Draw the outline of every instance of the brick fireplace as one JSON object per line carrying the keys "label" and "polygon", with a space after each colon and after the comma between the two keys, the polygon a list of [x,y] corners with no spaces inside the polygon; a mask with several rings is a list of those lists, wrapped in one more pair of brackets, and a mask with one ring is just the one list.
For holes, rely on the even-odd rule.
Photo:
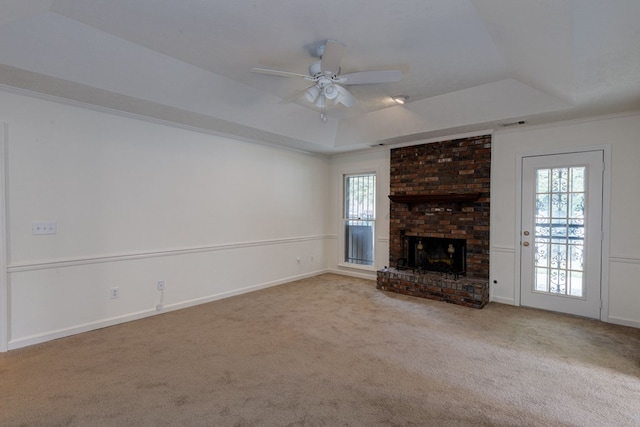
{"label": "brick fireplace", "polygon": [[484,307],[489,300],[489,231],[491,135],[480,136],[400,148],[391,150],[390,193],[390,268],[378,271],[377,285],[379,289],[448,302],[478,308]]}

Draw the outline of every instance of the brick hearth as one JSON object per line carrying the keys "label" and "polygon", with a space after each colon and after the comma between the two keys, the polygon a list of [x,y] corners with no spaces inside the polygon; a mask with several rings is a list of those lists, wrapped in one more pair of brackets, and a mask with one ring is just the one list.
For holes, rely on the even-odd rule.
{"label": "brick hearth", "polygon": [[434,300],[443,301],[475,308],[483,308],[489,301],[489,290],[486,281],[463,277],[456,280],[439,273],[424,273],[418,274],[406,271],[400,271],[393,268],[377,271],[377,289],[385,290],[407,295],[421,297]]}
{"label": "brick hearth", "polygon": [[445,277],[438,273],[426,273],[414,274],[407,270],[400,271],[393,268],[378,272],[378,289],[445,301],[481,309],[488,302],[489,288],[489,234],[491,135],[481,136],[399,148],[391,150],[390,191],[390,267],[395,267],[399,259],[407,257],[404,239],[408,236],[435,237],[466,240],[467,255],[466,276],[455,279]]}

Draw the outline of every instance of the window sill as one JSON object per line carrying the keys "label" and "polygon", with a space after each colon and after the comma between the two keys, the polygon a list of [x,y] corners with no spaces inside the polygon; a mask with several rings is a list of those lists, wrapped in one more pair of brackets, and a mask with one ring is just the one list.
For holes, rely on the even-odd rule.
{"label": "window sill", "polygon": [[372,265],[353,264],[351,263],[339,263],[338,266],[340,268],[345,268],[357,270],[368,271],[373,272],[378,270]]}

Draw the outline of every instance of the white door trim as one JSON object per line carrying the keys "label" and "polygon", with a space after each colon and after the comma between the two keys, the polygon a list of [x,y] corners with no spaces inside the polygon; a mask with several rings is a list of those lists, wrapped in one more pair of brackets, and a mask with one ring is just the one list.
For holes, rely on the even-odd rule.
{"label": "white door trim", "polygon": [[521,245],[522,213],[522,190],[523,178],[522,163],[524,157],[561,154],[568,154],[589,151],[603,151],[605,164],[603,176],[602,226],[603,232],[601,270],[601,293],[602,307],[600,313],[600,320],[609,322],[609,273],[610,243],[610,224],[611,168],[612,148],[610,144],[581,147],[574,147],[554,150],[529,151],[516,153],[516,204],[514,238],[514,247],[516,248],[514,272],[514,301],[516,305],[521,306],[521,263],[522,249]]}
{"label": "white door trim", "polygon": [[7,264],[8,260],[6,238],[7,223],[6,198],[7,193],[6,184],[6,162],[7,158],[6,153],[7,125],[0,122],[0,352],[4,352],[8,351],[9,334],[9,324],[10,320],[9,316]]}

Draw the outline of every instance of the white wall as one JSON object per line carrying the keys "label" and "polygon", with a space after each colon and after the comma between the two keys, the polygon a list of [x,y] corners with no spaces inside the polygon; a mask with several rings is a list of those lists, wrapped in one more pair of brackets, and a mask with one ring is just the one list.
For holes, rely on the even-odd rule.
{"label": "white wall", "polygon": [[[328,227],[335,236],[332,243],[333,248],[329,262],[329,268],[338,273],[373,279],[375,279],[377,270],[389,264],[389,201],[388,197],[390,189],[390,150],[384,147],[365,151],[334,156],[331,163],[331,201]],[[343,203],[343,178],[345,174],[362,173],[365,172],[375,172],[377,188],[376,221],[374,241],[374,266],[349,266],[344,263],[344,248],[342,215]]]}
{"label": "white wall", "polygon": [[608,248],[609,255],[603,266],[605,289],[609,291],[602,297],[605,304],[606,321],[640,328],[640,230],[638,226],[640,171],[640,114],[630,114],[612,117],[604,117],[588,120],[498,132],[494,133],[492,157],[491,244],[491,300],[515,305],[519,304],[518,295],[519,280],[515,271],[517,251],[516,225],[517,157],[520,155],[562,150],[569,151],[577,148],[611,146],[611,160],[607,167],[610,174],[610,194],[604,198],[610,209]]}
{"label": "white wall", "polygon": [[[388,264],[389,226],[389,148],[383,148],[326,158],[227,139],[140,120],[0,91],[0,121],[5,143],[7,290],[0,279],[0,315],[8,311],[5,343],[0,343],[0,350],[19,347],[158,313],[156,305],[162,303],[164,312],[328,271],[375,279],[375,270]],[[640,180],[640,118],[639,114],[495,133],[492,143],[491,276],[492,300],[516,305],[515,243],[516,161],[517,153],[611,144],[611,194],[608,321],[640,327],[640,228],[636,225],[640,202],[635,190]],[[365,270],[342,265],[342,175],[375,170],[378,184],[375,265]],[[32,236],[31,227],[33,221],[56,221],[59,229],[56,235]],[[109,289],[120,287],[120,299],[109,299]],[[166,281],[166,290],[160,293],[155,287],[158,280]]]}
{"label": "white wall", "polygon": [[[6,196],[8,295],[8,349],[15,348],[157,313],[155,305],[162,303],[166,311],[327,271],[327,251],[336,239],[329,235],[326,221],[329,202],[329,159],[185,130],[150,122],[0,91],[0,121],[6,126]],[[31,231],[33,221],[57,221],[58,231],[55,235],[35,236]],[[120,299],[109,297],[111,287],[120,287]],[[165,280],[166,290],[162,293],[156,289],[158,280]]]}

